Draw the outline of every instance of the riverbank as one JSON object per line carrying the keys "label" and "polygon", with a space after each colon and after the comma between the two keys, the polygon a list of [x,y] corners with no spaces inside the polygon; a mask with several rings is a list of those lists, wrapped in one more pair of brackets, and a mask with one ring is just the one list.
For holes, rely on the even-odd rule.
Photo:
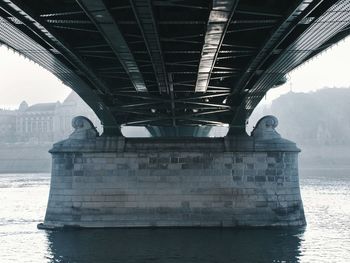
{"label": "riverbank", "polygon": [[52,147],[51,143],[32,144],[24,143],[11,143],[6,144],[0,144],[0,173],[33,173],[50,172],[51,168],[51,156],[47,151]]}
{"label": "riverbank", "polygon": [[299,158],[299,168],[304,169],[337,169],[350,168],[350,145],[300,145],[301,151]]}
{"label": "riverbank", "polygon": [[[49,173],[51,170],[51,156],[48,151],[52,148],[52,143],[30,144],[24,143],[8,144],[0,144],[0,173]],[[350,168],[350,145],[299,145],[301,152],[299,156],[299,169],[309,169]]]}

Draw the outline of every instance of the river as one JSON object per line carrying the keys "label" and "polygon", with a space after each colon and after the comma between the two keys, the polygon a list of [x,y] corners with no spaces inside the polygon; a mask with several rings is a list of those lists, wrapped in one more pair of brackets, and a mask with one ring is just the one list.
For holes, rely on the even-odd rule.
{"label": "river", "polygon": [[123,229],[46,231],[37,229],[36,225],[43,221],[47,202],[50,179],[49,174],[0,174],[0,262],[39,262],[118,262],[122,263],[141,262],[179,262],[183,263],[230,262],[338,262],[350,262],[350,169],[345,169],[300,170],[300,182],[305,211],[308,225],[304,228],[278,229]]}

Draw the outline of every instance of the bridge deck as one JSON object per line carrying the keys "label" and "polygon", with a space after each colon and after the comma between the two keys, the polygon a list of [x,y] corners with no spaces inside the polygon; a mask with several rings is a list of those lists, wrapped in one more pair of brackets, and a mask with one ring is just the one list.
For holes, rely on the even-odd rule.
{"label": "bridge deck", "polygon": [[158,129],[161,134],[174,127],[178,130],[185,126],[197,133],[198,127],[228,124],[233,128],[243,129],[247,118],[269,89],[284,82],[284,76],[293,69],[346,36],[350,33],[350,0],[329,1],[323,0],[271,0],[267,1],[247,0],[185,0],[125,0],[113,1],[91,0],[67,0],[63,1],[41,0],[0,0],[0,42],[14,49],[49,70],[79,94],[93,109],[111,134],[120,134],[120,125],[168,127]]}

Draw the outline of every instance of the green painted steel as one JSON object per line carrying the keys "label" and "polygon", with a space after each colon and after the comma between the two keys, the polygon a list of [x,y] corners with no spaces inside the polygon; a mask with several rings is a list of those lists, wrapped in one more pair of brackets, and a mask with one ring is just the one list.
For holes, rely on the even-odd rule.
{"label": "green painted steel", "polygon": [[0,0],[0,43],[4,44],[49,70],[80,95],[91,107],[104,124],[106,135],[120,135],[120,125],[150,127],[151,133],[161,136],[183,134],[202,137],[213,126],[226,124],[231,127],[229,135],[245,133],[246,120],[269,89],[283,83],[287,73],[350,34],[350,0],[278,0],[262,1],[240,0],[235,1],[211,0],[163,0],[98,1],[82,0],[73,1],[9,0]]}

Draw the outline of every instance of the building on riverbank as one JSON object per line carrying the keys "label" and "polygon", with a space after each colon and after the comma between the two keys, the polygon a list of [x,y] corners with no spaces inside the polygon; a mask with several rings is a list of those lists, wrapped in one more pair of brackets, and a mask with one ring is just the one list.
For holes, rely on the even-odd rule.
{"label": "building on riverbank", "polygon": [[14,133],[16,126],[16,112],[11,110],[0,109],[0,142],[4,141],[9,142],[14,142],[16,139]]}
{"label": "building on riverbank", "polygon": [[25,101],[22,102],[16,110],[0,110],[0,142],[6,143],[9,142],[32,142],[36,143],[53,142],[66,138],[72,131],[71,121],[74,116],[81,115],[86,116],[96,124],[100,123],[98,119],[94,113],[82,99],[75,93],[71,92],[67,98],[63,102],[41,103],[30,105]]}

